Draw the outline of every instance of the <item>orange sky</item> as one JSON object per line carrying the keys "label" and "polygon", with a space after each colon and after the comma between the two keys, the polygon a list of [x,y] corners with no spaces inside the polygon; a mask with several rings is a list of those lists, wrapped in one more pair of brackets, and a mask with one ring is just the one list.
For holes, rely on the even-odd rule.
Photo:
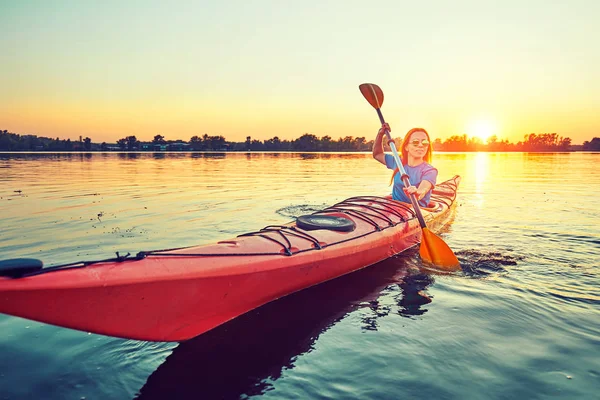
{"label": "orange sky", "polygon": [[526,9],[518,0],[494,5],[479,1],[434,1],[426,3],[382,0],[372,4],[356,1],[284,2],[261,0],[250,2],[241,1],[203,2],[176,8],[162,2],[145,1],[143,7],[133,5],[83,4],[74,1],[13,3],[2,6],[0,50],[6,57],[0,65],[0,87],[4,88],[0,106],[0,128],[16,133],[65,138],[91,137],[94,142],[113,142],[130,134],[149,141],[158,133],[169,139],[189,140],[192,135],[222,135],[231,141],[244,141],[247,136],[262,140],[271,138],[292,139],[306,133],[337,138],[347,136],[374,138],[379,118],[361,95],[357,86],[364,82],[377,83],[385,93],[383,112],[397,137],[413,126],[425,126],[434,138],[444,139],[453,134],[494,135],[517,142],[527,133],[553,133],[572,138],[574,145],[600,135],[600,54],[596,24],[600,11],[600,2],[580,0],[565,2],[528,1]]}

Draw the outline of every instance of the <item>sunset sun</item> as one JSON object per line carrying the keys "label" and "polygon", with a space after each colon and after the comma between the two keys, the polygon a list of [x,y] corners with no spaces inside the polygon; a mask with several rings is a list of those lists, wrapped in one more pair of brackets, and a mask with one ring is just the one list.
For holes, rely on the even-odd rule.
{"label": "sunset sun", "polygon": [[497,134],[496,127],[494,123],[488,120],[477,120],[470,123],[467,128],[466,132],[468,136],[473,137],[479,138],[482,142],[486,143],[488,139],[492,136]]}

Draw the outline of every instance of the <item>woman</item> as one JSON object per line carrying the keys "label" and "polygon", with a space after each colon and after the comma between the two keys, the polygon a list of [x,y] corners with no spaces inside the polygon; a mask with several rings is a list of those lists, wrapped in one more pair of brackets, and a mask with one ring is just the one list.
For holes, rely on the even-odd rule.
{"label": "woman", "polygon": [[392,199],[409,203],[411,202],[409,196],[414,193],[421,207],[427,207],[429,203],[431,192],[436,183],[438,172],[429,162],[431,161],[432,147],[429,136],[426,130],[422,128],[414,128],[408,131],[401,145],[398,149],[400,152],[401,161],[412,185],[405,189],[394,158],[391,154],[385,154],[383,148],[383,138],[385,134],[385,130],[392,131],[386,122],[380,129],[375,140],[372,153],[374,158],[391,169],[395,170],[392,178],[393,184]]}

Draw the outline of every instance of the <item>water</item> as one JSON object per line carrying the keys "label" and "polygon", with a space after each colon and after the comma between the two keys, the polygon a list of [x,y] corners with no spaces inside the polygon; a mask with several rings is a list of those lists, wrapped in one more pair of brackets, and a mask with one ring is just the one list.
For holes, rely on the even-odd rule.
{"label": "water", "polygon": [[[600,175],[596,167],[600,154],[440,153],[433,158],[443,180],[459,173],[462,177],[455,220],[439,234],[460,258],[464,272],[456,276],[420,274],[418,252],[414,249],[366,269],[274,302],[183,344],[145,342],[112,338],[60,328],[0,314],[0,399],[162,399],[166,398],[381,399],[416,398],[455,399],[567,398],[596,399],[600,388],[600,305],[599,275],[600,243]],[[84,259],[107,258],[119,253],[210,243],[291,219],[355,195],[386,195],[390,173],[367,154],[0,154],[0,258],[38,257],[49,266]]]}

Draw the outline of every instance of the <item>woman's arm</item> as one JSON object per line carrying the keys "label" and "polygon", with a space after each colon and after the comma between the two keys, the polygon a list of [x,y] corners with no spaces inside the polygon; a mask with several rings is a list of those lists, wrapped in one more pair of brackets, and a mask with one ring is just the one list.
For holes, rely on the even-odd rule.
{"label": "woman's arm", "polygon": [[429,181],[427,180],[423,180],[419,185],[415,193],[418,200],[420,200],[433,188],[433,184]]}
{"label": "woman's arm", "polygon": [[374,143],[372,151],[373,158],[375,159],[384,165],[386,165],[384,152],[383,147],[383,137],[385,133],[385,129],[390,130],[389,125],[386,123],[382,125],[382,126],[378,132],[376,137]]}
{"label": "woman's arm", "polygon": [[437,180],[438,171],[433,167],[429,166],[423,173],[421,182],[419,183],[417,187],[413,186],[404,189],[404,190],[408,197],[410,194],[414,193],[418,200],[421,200],[428,192],[434,188],[434,184]]}

